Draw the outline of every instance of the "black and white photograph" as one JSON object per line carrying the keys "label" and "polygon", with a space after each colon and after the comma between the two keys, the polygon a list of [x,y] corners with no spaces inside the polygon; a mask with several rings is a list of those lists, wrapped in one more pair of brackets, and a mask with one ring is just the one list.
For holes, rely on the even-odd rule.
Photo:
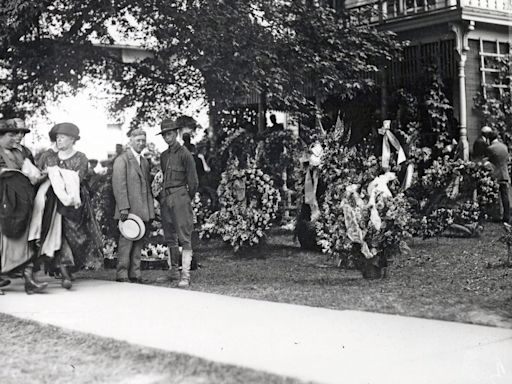
{"label": "black and white photograph", "polygon": [[512,0],[0,0],[0,384],[512,384]]}

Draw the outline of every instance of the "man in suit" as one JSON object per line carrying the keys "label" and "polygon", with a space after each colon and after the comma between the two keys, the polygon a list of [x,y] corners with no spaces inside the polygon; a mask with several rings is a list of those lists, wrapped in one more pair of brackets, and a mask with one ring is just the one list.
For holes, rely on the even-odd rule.
{"label": "man in suit", "polygon": [[177,119],[167,119],[161,122],[161,134],[169,148],[161,154],[161,166],[164,178],[162,194],[162,202],[161,207],[164,224],[164,232],[172,259],[179,259],[179,246],[182,246],[182,269],[178,287],[183,288],[188,287],[190,283],[190,271],[193,254],[191,240],[193,228],[193,214],[191,202],[194,197],[198,187],[198,179],[195,162],[191,153],[176,140],[182,128],[186,127],[191,118],[183,116]]}
{"label": "man in suit", "polygon": [[503,211],[503,217],[502,219],[504,223],[510,223],[510,210],[509,191],[510,177],[508,169],[509,153],[506,145],[498,140],[498,133],[493,129],[490,133],[486,134],[486,136],[490,144],[487,150],[488,154],[489,160],[494,166],[494,176],[499,184],[500,195]]}
{"label": "man in suit", "polygon": [[473,145],[473,149],[472,154],[473,159],[480,160],[488,156],[487,149],[489,145],[487,137],[486,136],[493,130],[489,126],[485,126],[481,128],[480,135],[475,141]]}
{"label": "man in suit", "polygon": [[[130,141],[129,146],[125,152],[116,157],[113,167],[112,183],[116,206],[114,218],[124,221],[128,218],[128,214],[134,214],[141,218],[148,228],[150,220],[154,218],[154,209],[150,178],[150,167],[148,161],[140,154],[146,145],[146,133],[140,129],[136,129],[130,132]],[[116,281],[125,282],[129,281],[138,283],[142,283],[140,267],[141,252],[144,240],[144,236],[135,242],[120,235],[118,247],[118,259]]]}

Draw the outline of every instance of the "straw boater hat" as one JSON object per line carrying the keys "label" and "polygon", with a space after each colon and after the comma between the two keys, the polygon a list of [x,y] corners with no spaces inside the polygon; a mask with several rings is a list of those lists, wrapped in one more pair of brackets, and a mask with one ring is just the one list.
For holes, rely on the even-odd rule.
{"label": "straw boater hat", "polygon": [[125,221],[119,221],[119,229],[123,237],[127,239],[132,241],[136,241],[140,239],[144,236],[146,230],[145,225],[142,219],[138,216],[134,214],[130,213]]}

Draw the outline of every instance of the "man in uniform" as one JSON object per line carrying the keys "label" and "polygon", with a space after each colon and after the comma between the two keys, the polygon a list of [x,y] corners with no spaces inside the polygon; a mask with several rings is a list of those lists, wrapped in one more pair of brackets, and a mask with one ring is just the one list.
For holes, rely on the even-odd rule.
{"label": "man in uniform", "polygon": [[161,122],[161,134],[169,148],[160,155],[161,167],[164,179],[163,185],[161,207],[164,225],[167,229],[165,234],[172,260],[179,260],[179,246],[182,246],[182,266],[181,275],[178,287],[188,287],[190,283],[190,268],[193,254],[191,242],[193,227],[193,213],[191,203],[198,187],[198,178],[194,159],[191,153],[177,141],[178,136],[191,118],[186,116],[182,116],[176,119],[167,119]]}

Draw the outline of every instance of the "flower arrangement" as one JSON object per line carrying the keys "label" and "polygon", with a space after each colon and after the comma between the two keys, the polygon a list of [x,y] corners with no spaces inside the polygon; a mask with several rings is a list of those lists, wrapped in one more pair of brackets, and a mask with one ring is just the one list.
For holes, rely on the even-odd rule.
{"label": "flower arrangement", "polygon": [[163,173],[161,169],[158,169],[157,173],[155,175],[151,184],[151,189],[153,197],[158,198],[163,188]]}
{"label": "flower arrangement", "polygon": [[408,195],[417,203],[413,205],[418,224],[414,233],[424,238],[438,236],[451,227],[458,228],[470,235],[477,234],[481,223],[486,219],[487,213],[499,196],[499,186],[492,176],[492,170],[487,164],[479,162],[468,162],[460,159],[454,160],[446,157],[433,161],[432,166],[426,170],[424,175],[416,187],[408,191]]}
{"label": "flower arrangement", "polygon": [[220,236],[222,240],[230,244],[236,253],[241,247],[251,247],[259,244],[275,218],[281,198],[279,191],[275,188],[269,175],[265,174],[252,163],[246,168],[238,169],[238,159],[235,159],[222,174],[220,184],[217,191],[219,198],[220,210],[213,213],[202,226],[200,232],[200,238],[210,238],[214,236]]}
{"label": "flower arrangement", "polygon": [[141,260],[151,261],[160,260],[168,260],[169,255],[167,247],[161,244],[155,244],[149,243],[141,252]]}
{"label": "flower arrangement", "polygon": [[402,193],[393,195],[386,184],[395,179],[394,173],[388,172],[378,176],[366,185],[354,184],[347,185],[341,182],[328,185],[322,209],[322,214],[317,224],[317,230],[319,241],[323,252],[337,259],[339,265],[354,266],[363,270],[366,265],[370,264],[379,269],[386,266],[388,258],[395,253],[407,250],[406,241],[412,236],[410,225],[411,217],[407,200]]}
{"label": "flower arrangement", "polygon": [[103,250],[104,258],[107,259],[111,259],[111,260],[116,258],[117,247],[118,245],[116,240],[112,238],[106,238],[103,234]]}
{"label": "flower arrangement", "polygon": [[212,203],[211,199],[208,195],[197,192],[192,200],[193,218],[193,222],[195,227],[200,229],[206,222],[209,217],[211,216],[212,212]]}

